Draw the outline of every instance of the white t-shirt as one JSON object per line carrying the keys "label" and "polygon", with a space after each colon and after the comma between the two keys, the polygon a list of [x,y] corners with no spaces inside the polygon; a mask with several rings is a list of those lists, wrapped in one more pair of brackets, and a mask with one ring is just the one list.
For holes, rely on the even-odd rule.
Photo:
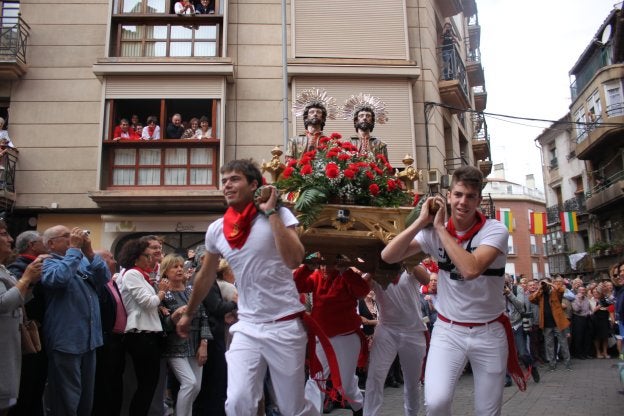
{"label": "white t-shirt", "polygon": [[[305,309],[304,305],[300,302],[298,292],[294,282],[292,270],[285,265],[276,247],[274,238],[268,218],[263,215],[257,215],[252,224],[251,231],[242,249],[232,249],[225,238],[223,231],[223,218],[211,223],[206,233],[205,247],[208,252],[215,254],[221,254],[228,262],[234,273],[238,295],[238,320],[254,323],[270,322]],[[287,227],[298,225],[296,217],[286,208],[282,207],[278,211],[281,219]]]}
{"label": "white t-shirt", "polygon": [[405,271],[401,275],[397,284],[390,283],[385,290],[377,282],[373,281],[373,288],[379,311],[379,321],[381,325],[407,331],[423,331],[428,330],[422,319],[420,299],[420,284],[415,277]]}
{"label": "white t-shirt", "polygon": [[[436,308],[438,313],[451,320],[463,322],[485,323],[496,318],[505,311],[505,299],[503,295],[504,283],[504,276],[483,275],[473,280],[461,280],[451,279],[451,273],[440,268],[438,275],[437,298]],[[482,228],[472,239],[471,246],[473,250],[482,245],[487,245],[499,249],[499,254],[494,261],[488,268],[492,269],[505,268],[508,238],[508,232],[504,225],[498,221],[488,219]],[[432,256],[440,263],[449,260],[437,234],[433,228],[426,228],[417,234],[415,238],[424,252]],[[470,241],[464,241],[462,247],[467,248]]]}

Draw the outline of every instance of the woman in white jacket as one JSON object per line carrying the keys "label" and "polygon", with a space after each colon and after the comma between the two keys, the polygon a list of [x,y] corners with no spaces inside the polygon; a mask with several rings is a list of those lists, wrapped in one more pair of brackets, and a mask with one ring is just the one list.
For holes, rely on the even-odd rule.
{"label": "woman in white jacket", "polygon": [[125,346],[133,361],[137,382],[137,388],[130,405],[129,414],[136,415],[147,415],[159,379],[160,367],[160,346],[162,338],[162,326],[157,309],[169,288],[167,282],[161,282],[158,292],[152,285],[148,272],[155,266],[148,240],[143,238],[137,240],[131,240],[125,243],[119,256],[119,263],[125,269],[120,288],[123,302],[127,312],[127,321],[124,340]]}

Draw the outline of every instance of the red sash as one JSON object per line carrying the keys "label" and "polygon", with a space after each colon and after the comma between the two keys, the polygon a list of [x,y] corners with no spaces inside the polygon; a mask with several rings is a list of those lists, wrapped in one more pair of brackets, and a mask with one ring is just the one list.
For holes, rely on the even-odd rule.
{"label": "red sash", "polygon": [[251,223],[257,214],[257,210],[253,202],[249,202],[242,212],[238,212],[232,207],[228,207],[225,213],[223,223],[223,229],[224,235],[231,248],[235,248],[239,249],[243,247],[250,233],[251,227]]}

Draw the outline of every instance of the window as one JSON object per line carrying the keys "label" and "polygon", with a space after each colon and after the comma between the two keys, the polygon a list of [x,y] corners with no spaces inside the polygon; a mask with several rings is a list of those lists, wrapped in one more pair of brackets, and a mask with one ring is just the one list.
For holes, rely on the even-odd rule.
{"label": "window", "polygon": [[574,121],[577,123],[581,123],[575,125],[577,141],[579,143],[586,139],[586,129],[584,123],[586,122],[585,117],[585,110],[584,106],[580,106],[574,113]]}
{"label": "window", "polygon": [[112,148],[111,178],[110,183],[111,187],[134,186],[181,186],[214,185],[216,174],[216,153],[212,147],[194,147],[156,148],[141,146],[137,148]]}
{"label": "window", "polygon": [[586,121],[589,123],[596,121],[597,119],[601,117],[602,110],[601,108],[600,95],[597,89],[587,100],[587,109],[588,109],[586,117],[587,119]]}
{"label": "window", "polygon": [[533,278],[535,279],[539,279],[540,277],[538,265],[537,263],[533,262],[532,265],[532,270]]}
{"label": "window", "polygon": [[605,87],[606,109],[607,117],[619,116],[624,114],[624,100],[622,96],[622,88],[619,81],[613,83],[605,84],[604,89]]}
{"label": "window", "polygon": [[161,138],[167,139],[166,134],[166,127],[174,114],[178,113],[182,115],[183,123],[186,127],[192,118],[200,118],[205,115],[209,120],[209,124],[212,130],[212,138],[220,138],[220,128],[217,115],[220,105],[219,100],[203,99],[118,99],[115,100],[111,99],[106,102],[106,115],[104,137],[105,140],[112,139],[113,129],[123,117],[130,120],[132,115],[137,115],[143,126],[147,126],[146,121],[149,116],[156,116],[161,132]]}
{"label": "window", "polygon": [[215,0],[217,14],[198,14],[181,17],[174,13],[175,0],[114,0],[111,30],[110,56],[115,57],[213,57],[220,56],[221,50],[219,43],[223,36],[223,17],[219,9],[219,2]]}
{"label": "window", "polygon": [[515,251],[513,243],[513,236],[511,235],[509,235],[508,240],[508,254],[512,255],[515,254]]}
{"label": "window", "polygon": [[530,235],[530,249],[531,255],[538,255],[538,249],[535,235]]}

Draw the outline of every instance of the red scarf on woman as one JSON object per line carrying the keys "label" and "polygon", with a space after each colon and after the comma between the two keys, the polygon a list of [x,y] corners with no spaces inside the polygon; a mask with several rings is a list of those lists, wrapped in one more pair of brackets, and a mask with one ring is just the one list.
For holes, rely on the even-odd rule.
{"label": "red scarf on woman", "polygon": [[481,213],[477,211],[475,214],[476,218],[476,223],[465,233],[461,236],[458,235],[451,216],[448,222],[446,228],[450,235],[457,239],[457,243],[461,245],[465,241],[470,240],[484,225],[486,220],[485,216]]}
{"label": "red scarf on woman", "polygon": [[152,285],[152,281],[150,280],[150,276],[148,272],[136,266],[130,269],[136,270],[140,273],[141,273],[150,286]]}
{"label": "red scarf on woman", "polygon": [[238,212],[231,205],[226,211],[223,220],[223,229],[224,235],[231,248],[242,248],[246,241],[250,233],[251,227],[251,223],[257,214],[257,210],[253,202],[249,202],[242,212]]}

